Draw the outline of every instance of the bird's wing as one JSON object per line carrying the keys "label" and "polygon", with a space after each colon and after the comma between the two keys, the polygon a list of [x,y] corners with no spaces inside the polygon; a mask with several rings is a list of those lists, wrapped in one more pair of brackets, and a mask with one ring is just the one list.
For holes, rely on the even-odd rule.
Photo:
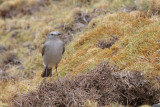
{"label": "bird's wing", "polygon": [[47,47],[44,46],[42,50],[42,57],[44,55],[45,49]]}
{"label": "bird's wing", "polygon": [[64,54],[65,50],[65,45],[63,48],[62,54]]}

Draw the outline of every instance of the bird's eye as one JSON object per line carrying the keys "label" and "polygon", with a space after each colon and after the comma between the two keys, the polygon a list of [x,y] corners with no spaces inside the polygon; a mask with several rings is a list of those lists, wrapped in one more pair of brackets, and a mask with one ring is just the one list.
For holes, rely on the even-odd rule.
{"label": "bird's eye", "polygon": [[50,35],[53,36],[53,34]]}

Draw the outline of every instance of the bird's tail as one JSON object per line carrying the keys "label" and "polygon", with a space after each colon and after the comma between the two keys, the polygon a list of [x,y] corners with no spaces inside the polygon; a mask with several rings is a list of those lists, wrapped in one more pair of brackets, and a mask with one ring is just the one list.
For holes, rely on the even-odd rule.
{"label": "bird's tail", "polygon": [[42,72],[41,77],[45,77],[52,76],[52,68],[49,68],[46,66],[43,73]]}

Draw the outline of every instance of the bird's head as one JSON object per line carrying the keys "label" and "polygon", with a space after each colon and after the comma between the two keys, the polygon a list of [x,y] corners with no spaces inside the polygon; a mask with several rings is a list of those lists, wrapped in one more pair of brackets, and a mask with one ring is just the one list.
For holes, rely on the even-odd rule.
{"label": "bird's head", "polygon": [[54,39],[58,38],[59,35],[61,35],[63,34],[57,31],[53,31],[51,32],[47,35],[47,39]]}

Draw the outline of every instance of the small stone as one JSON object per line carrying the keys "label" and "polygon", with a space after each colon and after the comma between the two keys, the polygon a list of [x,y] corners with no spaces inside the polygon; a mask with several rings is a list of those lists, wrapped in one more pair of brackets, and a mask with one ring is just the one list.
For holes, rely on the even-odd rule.
{"label": "small stone", "polygon": [[19,32],[18,31],[14,31],[11,35],[12,39],[13,38],[17,36]]}
{"label": "small stone", "polygon": [[73,27],[73,30],[77,30],[85,27],[86,26],[82,23],[75,23]]}
{"label": "small stone", "polygon": [[8,50],[6,48],[5,46],[0,46],[0,53]]}
{"label": "small stone", "polygon": [[34,50],[34,47],[30,42],[27,42],[23,43],[23,45],[24,47],[28,47],[29,49]]}
{"label": "small stone", "polygon": [[160,49],[159,49],[156,51],[160,53]]}
{"label": "small stone", "polygon": [[24,69],[24,66],[20,66],[16,68],[19,70]]}
{"label": "small stone", "polygon": [[159,80],[160,80],[160,77],[159,76],[155,77]]}
{"label": "small stone", "polygon": [[2,70],[0,68],[0,76],[2,74]]}
{"label": "small stone", "polygon": [[8,73],[6,71],[2,71],[0,68],[0,77],[8,76]]}
{"label": "small stone", "polygon": [[24,43],[23,44],[24,47],[29,47],[31,45],[30,42],[26,42]]}

